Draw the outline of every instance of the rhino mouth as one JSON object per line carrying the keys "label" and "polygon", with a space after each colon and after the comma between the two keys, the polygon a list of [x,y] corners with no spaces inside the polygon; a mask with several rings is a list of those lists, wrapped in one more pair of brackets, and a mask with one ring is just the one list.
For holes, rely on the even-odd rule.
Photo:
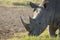
{"label": "rhino mouth", "polygon": [[39,32],[39,34],[31,32],[27,35],[32,36],[39,36],[40,34]]}

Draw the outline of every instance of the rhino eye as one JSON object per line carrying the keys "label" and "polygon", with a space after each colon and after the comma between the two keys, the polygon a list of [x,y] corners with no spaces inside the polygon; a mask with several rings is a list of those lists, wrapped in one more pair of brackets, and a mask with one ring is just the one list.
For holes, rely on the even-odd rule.
{"label": "rhino eye", "polygon": [[40,21],[39,24],[41,24]]}

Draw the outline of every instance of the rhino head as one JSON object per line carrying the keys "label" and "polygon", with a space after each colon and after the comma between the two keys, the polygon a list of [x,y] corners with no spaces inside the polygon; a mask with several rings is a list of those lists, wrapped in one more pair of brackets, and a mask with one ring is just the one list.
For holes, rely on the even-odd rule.
{"label": "rhino head", "polygon": [[36,36],[37,36],[43,32],[46,28],[48,24],[49,19],[48,21],[49,17],[46,15],[48,15],[45,7],[40,5],[40,6],[37,5],[31,2],[30,1],[30,5],[33,9],[34,7],[34,15],[32,19],[29,15],[29,17],[30,21],[29,19],[30,23],[29,24],[25,23],[21,17],[20,16],[22,23],[26,29],[29,33],[29,35]]}

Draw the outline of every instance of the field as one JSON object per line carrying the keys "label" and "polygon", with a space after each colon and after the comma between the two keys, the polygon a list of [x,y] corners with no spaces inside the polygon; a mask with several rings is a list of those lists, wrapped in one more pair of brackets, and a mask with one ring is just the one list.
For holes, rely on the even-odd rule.
{"label": "field", "polygon": [[[30,4],[29,3],[30,1],[38,4],[43,2],[41,1],[43,0],[37,0],[39,1],[35,0],[0,0],[0,40],[60,40],[60,39],[59,37],[55,37],[57,38],[50,37],[49,32],[48,26],[46,29],[41,35],[37,36],[28,36],[28,33],[23,26],[20,19],[20,16],[22,16],[22,18],[23,18],[25,22],[29,23],[29,19],[28,16],[31,16],[32,18],[33,14],[33,10],[30,6],[26,6]],[[57,31],[56,33],[58,33]],[[14,4],[15,3],[17,4]]]}
{"label": "field", "polygon": [[[60,38],[59,37],[53,38],[55,37],[50,37],[48,32],[47,29],[48,31],[48,27],[40,36],[28,36],[27,33],[20,33],[22,34],[18,33],[15,35],[16,36],[10,39],[7,40],[60,40]],[[18,35],[19,35],[19,36],[18,37]]]}
{"label": "field", "polygon": [[32,2],[38,4],[42,3],[42,0],[37,0],[39,1],[35,0],[0,0],[0,5],[8,6],[12,6],[19,5],[17,6],[24,5],[22,6],[26,5],[25,6],[29,5],[29,2]]}

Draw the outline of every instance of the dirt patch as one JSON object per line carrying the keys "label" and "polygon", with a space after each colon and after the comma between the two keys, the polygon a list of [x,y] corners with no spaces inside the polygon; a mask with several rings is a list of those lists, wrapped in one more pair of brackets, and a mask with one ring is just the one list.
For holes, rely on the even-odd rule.
{"label": "dirt patch", "polygon": [[28,23],[29,21],[28,22],[29,18],[28,16],[32,16],[33,14],[33,9],[29,7],[23,7],[25,6],[17,7],[8,7],[0,6],[0,34],[1,34],[7,35],[8,32],[8,35],[11,31],[12,34],[16,32],[24,32],[25,30],[25,29],[22,24],[20,18],[21,15],[24,20],[25,21]]}

